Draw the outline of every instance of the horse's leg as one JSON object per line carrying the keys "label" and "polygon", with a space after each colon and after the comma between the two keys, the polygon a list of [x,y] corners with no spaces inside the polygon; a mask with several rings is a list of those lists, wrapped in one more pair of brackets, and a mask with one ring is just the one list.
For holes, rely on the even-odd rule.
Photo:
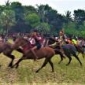
{"label": "horse's leg", "polygon": [[51,64],[52,72],[54,72],[54,67],[52,62],[50,58],[49,62],[50,66]]}
{"label": "horse's leg", "polygon": [[8,64],[9,65],[7,66],[12,68],[14,59],[15,59],[14,55],[8,54],[5,55],[7,56],[12,59],[10,60],[12,61]]}
{"label": "horse's leg", "polygon": [[85,56],[85,48],[83,48],[83,59]]}
{"label": "horse's leg", "polygon": [[83,59],[84,57],[84,49],[80,47],[76,48],[79,50],[77,50],[78,52],[78,56],[81,52]]}
{"label": "horse's leg", "polygon": [[44,66],[45,68],[46,64],[50,61],[47,59],[46,58],[43,64],[36,72],[37,74]]}
{"label": "horse's leg", "polygon": [[23,59],[23,57],[21,57],[13,66],[13,67],[18,68],[20,63]]}
{"label": "horse's leg", "polygon": [[70,54],[66,54],[67,58],[68,56],[69,62],[65,65],[68,66],[70,64],[72,59]]}
{"label": "horse's leg", "polygon": [[62,62],[65,57],[61,52],[59,52],[61,59],[58,63],[59,64]]}
{"label": "horse's leg", "polygon": [[55,53],[60,55],[61,60],[57,63],[59,64],[63,61],[63,57],[64,59],[65,57],[59,49],[55,49]]}
{"label": "horse's leg", "polygon": [[68,66],[70,64],[72,59],[71,56],[67,58],[69,58],[69,62],[65,65]]}
{"label": "horse's leg", "polygon": [[81,52],[83,59],[84,57],[84,52]]}
{"label": "horse's leg", "polygon": [[78,52],[77,54],[79,57],[80,52]]}
{"label": "horse's leg", "polygon": [[84,52],[82,55],[84,59]]}
{"label": "horse's leg", "polygon": [[80,60],[76,54],[77,53],[73,53],[73,55],[79,62],[82,67],[82,64]]}
{"label": "horse's leg", "polygon": [[16,49],[17,51],[23,53],[23,50],[20,48]]}
{"label": "horse's leg", "polygon": [[84,49],[83,48],[81,52],[83,59],[84,57]]}
{"label": "horse's leg", "polygon": [[69,47],[63,47],[63,50],[66,56],[67,56],[69,60],[67,64],[65,65],[67,66],[71,63],[72,57],[71,59],[71,54],[70,49],[67,48]]}
{"label": "horse's leg", "polygon": [[63,61],[63,57],[61,57],[61,60],[57,63],[59,64]]}

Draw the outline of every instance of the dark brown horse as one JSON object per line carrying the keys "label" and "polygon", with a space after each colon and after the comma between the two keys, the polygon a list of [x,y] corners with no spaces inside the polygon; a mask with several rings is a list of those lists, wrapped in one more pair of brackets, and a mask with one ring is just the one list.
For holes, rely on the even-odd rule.
{"label": "dark brown horse", "polygon": [[[34,61],[35,56],[33,54],[30,49],[31,49],[29,41],[28,41],[25,39],[21,37],[20,37],[18,38],[17,38],[14,45],[13,44],[13,48],[18,49],[19,46],[23,47],[27,45],[28,49],[27,51],[22,50],[23,54],[23,56],[15,63],[13,67],[14,67],[18,68],[19,64],[22,60],[29,59],[33,59]],[[49,47],[43,47],[38,50],[35,50],[36,55],[37,53],[38,59],[39,59],[45,58],[45,60],[43,64],[36,72],[40,72],[38,71],[40,70],[45,66],[46,66],[47,63],[49,63],[52,69],[52,73],[54,71],[54,67],[52,62],[51,59],[55,54],[55,53],[54,49],[53,49]]]}
{"label": "dark brown horse", "polygon": [[68,57],[69,61],[66,65],[69,65],[72,59],[71,55],[72,56],[74,56],[79,62],[82,67],[82,63],[78,57],[78,55],[76,53],[77,51],[75,46],[71,44],[66,44],[62,46],[62,48],[66,56]]}
{"label": "dark brown horse", "polygon": [[[57,63],[60,64],[62,62],[65,57],[65,54],[64,56],[60,49],[60,46],[59,46],[57,41],[53,38],[49,37],[48,39],[47,37],[46,44],[55,50],[55,54],[58,55],[60,55],[60,59],[61,58],[59,62]],[[55,43],[56,41],[56,46],[50,46]]]}
{"label": "dark brown horse", "polygon": [[0,53],[2,53],[11,59],[10,63],[9,63],[8,67],[12,67],[14,58],[15,58],[14,55],[11,54],[13,50],[11,47],[12,47],[12,44],[11,44],[7,42],[0,42]]}
{"label": "dark brown horse", "polygon": [[85,56],[84,50],[82,46],[78,45],[75,45],[76,49],[77,49],[78,55],[81,54],[82,54],[83,59]]}
{"label": "dark brown horse", "polygon": [[[54,50],[55,48],[56,52],[62,52],[58,50],[62,48],[63,51],[66,56],[67,58],[68,56],[69,62],[65,65],[69,65],[72,59],[71,55],[72,56],[74,56],[79,62],[81,66],[82,64],[79,58],[78,57],[77,53],[76,55],[77,50],[79,53],[83,53],[82,52],[81,48],[77,46],[77,48],[72,44],[65,44],[62,46],[60,46],[60,44],[57,40],[57,43],[59,43],[55,46]],[[53,44],[52,43],[56,42],[56,40],[54,38],[50,38],[49,41],[48,45],[49,44]],[[64,56],[59,56],[61,57],[61,61],[59,62],[60,64],[62,60],[63,61]],[[61,53],[61,54],[62,54],[63,53]]]}

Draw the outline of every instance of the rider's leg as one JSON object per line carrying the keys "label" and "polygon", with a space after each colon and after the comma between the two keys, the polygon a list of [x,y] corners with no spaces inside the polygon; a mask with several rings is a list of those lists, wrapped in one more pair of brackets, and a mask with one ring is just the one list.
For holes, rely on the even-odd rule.
{"label": "rider's leg", "polygon": [[50,45],[48,46],[54,48],[55,47],[57,43],[56,42]]}
{"label": "rider's leg", "polygon": [[35,52],[34,50],[37,49],[37,46],[36,46],[32,48],[31,51],[32,52],[34,56],[34,60],[38,59],[38,57]]}
{"label": "rider's leg", "polygon": [[63,45],[60,45],[60,52],[65,56],[64,50],[63,49]]}

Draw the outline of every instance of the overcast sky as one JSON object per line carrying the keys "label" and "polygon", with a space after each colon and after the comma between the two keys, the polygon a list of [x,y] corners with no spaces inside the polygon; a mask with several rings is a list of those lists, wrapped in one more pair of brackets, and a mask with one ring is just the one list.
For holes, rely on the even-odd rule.
{"label": "overcast sky", "polygon": [[[67,10],[71,11],[73,14],[73,11],[77,9],[81,9],[85,10],[85,0],[8,0],[11,2],[19,1],[19,2],[23,4],[21,5],[29,5],[36,6],[36,4],[40,5],[41,4],[47,4],[53,8],[54,9],[58,11],[58,13],[65,14]],[[7,0],[0,0],[0,5],[4,5]]]}

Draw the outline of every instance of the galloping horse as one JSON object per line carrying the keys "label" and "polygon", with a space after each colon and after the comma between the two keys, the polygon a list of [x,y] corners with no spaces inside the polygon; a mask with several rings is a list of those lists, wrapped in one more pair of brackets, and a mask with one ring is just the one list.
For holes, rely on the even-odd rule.
{"label": "galloping horse", "polygon": [[79,58],[78,59],[78,55],[76,53],[77,51],[75,46],[71,44],[66,44],[62,46],[62,48],[65,54],[69,59],[69,62],[65,65],[69,65],[72,59],[71,55],[72,56],[74,56],[79,62],[82,67],[82,64]]}
{"label": "galloping horse", "polygon": [[83,47],[79,45],[74,45],[76,48],[79,56],[80,52],[81,53],[83,58],[84,58],[85,55]]}
{"label": "galloping horse", "polygon": [[[35,56],[33,54],[30,49],[31,49],[31,47],[29,41],[28,41],[22,37],[18,37],[20,38],[17,38],[14,45],[13,44],[13,48],[18,49],[17,47],[21,46],[22,47],[28,47],[28,49],[24,51],[24,49],[22,50],[23,54],[23,56],[12,66],[18,68],[19,64],[22,60],[29,59],[33,59],[34,61]],[[45,59],[45,60],[43,64],[36,72],[38,72],[45,66],[46,66],[47,63],[49,63],[52,69],[52,73],[54,70],[53,61],[52,63],[51,59],[55,54],[55,53],[54,49],[53,49],[49,47],[43,47],[38,50],[35,50],[36,55],[37,53],[38,59],[46,58]]]}
{"label": "galloping horse", "polygon": [[59,54],[61,59],[58,63],[59,64],[62,62],[65,57],[61,51],[60,50],[60,46],[59,45],[54,46],[50,46],[55,43],[55,41],[58,45],[58,42],[56,42],[56,40],[53,38],[49,37],[47,40],[47,42],[48,46],[49,46],[55,50],[55,54]]}
{"label": "galloping horse", "polygon": [[[66,55],[67,58],[68,56],[69,62],[65,65],[69,65],[72,59],[71,56],[73,55],[79,62],[81,66],[82,64],[80,60],[76,54],[76,51],[82,52],[81,51],[78,47],[76,50],[76,47],[74,45],[70,44],[64,44],[64,45],[60,47],[60,44],[57,40],[58,44],[59,45],[55,46],[54,50],[55,48],[57,53],[59,50],[57,50],[58,48],[61,49],[62,47],[62,51],[63,50],[65,55]],[[48,45],[50,43],[52,43],[56,42],[57,41],[53,38],[50,38],[49,41]],[[62,63],[60,62],[62,61],[64,57],[62,55],[61,57],[61,61],[58,63]],[[78,49],[79,49],[79,50],[78,51]],[[61,54],[62,54],[62,53],[61,52]]]}
{"label": "galloping horse", "polygon": [[8,67],[11,67],[12,69],[13,61],[15,59],[14,55],[11,54],[13,50],[11,47],[12,47],[12,44],[11,44],[7,42],[0,42],[0,53],[2,53],[11,59],[10,63],[9,63]]}

